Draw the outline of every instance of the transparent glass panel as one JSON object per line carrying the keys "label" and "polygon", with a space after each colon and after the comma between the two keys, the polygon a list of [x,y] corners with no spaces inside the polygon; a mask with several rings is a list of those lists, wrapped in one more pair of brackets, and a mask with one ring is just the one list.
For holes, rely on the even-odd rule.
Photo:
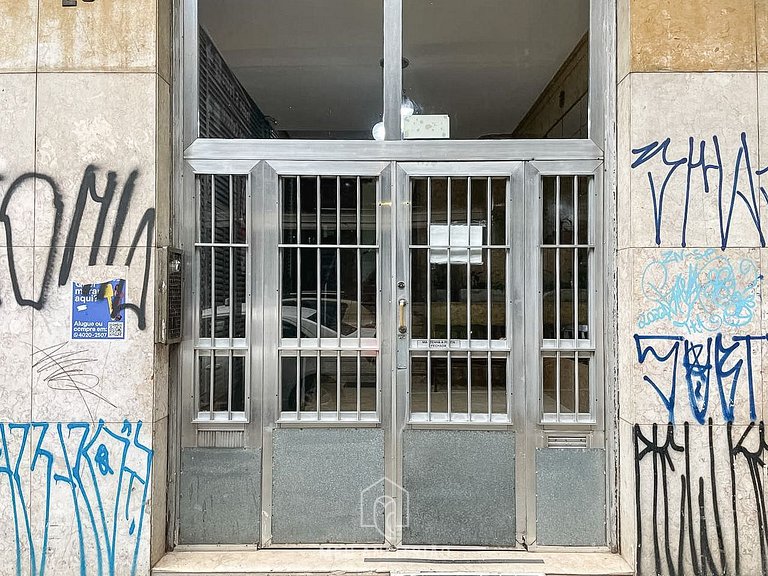
{"label": "transparent glass panel", "polygon": [[357,356],[345,355],[341,357],[341,388],[340,392],[341,400],[340,411],[357,411],[357,385],[358,381],[357,372],[358,367]]}
{"label": "transparent glass panel", "polygon": [[232,336],[235,338],[244,338],[246,335],[246,320],[247,316],[246,305],[246,281],[247,259],[248,252],[246,248],[232,248],[233,268],[233,294],[234,302],[232,314],[233,314],[233,332]]}
{"label": "transparent glass panel", "polygon": [[427,339],[427,295],[428,290],[427,279],[427,249],[411,249],[411,256],[411,334],[414,339]]}
{"label": "transparent glass panel", "polygon": [[455,355],[451,356],[451,413],[468,413],[468,365],[467,358]]}
{"label": "transparent glass panel", "polygon": [[475,339],[487,339],[489,322],[488,311],[488,305],[490,293],[488,289],[488,260],[490,251],[486,249],[482,251],[482,263],[479,265],[470,265],[470,273],[471,317],[471,327],[470,338]]}
{"label": "transparent glass panel", "polygon": [[212,242],[211,238],[212,224],[212,200],[211,191],[213,176],[200,174],[196,176],[197,182],[198,206],[198,241],[204,243],[208,243]]}
{"label": "transparent glass panel", "polygon": [[301,235],[300,242],[304,244],[316,244],[318,241],[318,200],[317,179],[314,177],[301,177],[299,194],[301,211],[300,216]]}
{"label": "transparent glass panel", "polygon": [[578,338],[587,340],[590,336],[590,331],[589,320],[590,316],[589,305],[590,281],[589,272],[589,259],[590,249],[580,248],[578,251],[578,303]]}
{"label": "transparent glass panel", "polygon": [[282,337],[287,338],[298,338],[298,315],[297,310],[298,298],[297,288],[298,278],[297,274],[298,268],[298,249],[292,248],[285,248],[281,250],[282,258],[282,283],[281,287],[282,301]]}
{"label": "transparent glass panel", "polygon": [[410,393],[411,413],[427,412],[428,404],[427,395],[428,389],[427,366],[427,358],[422,356],[415,356],[411,358],[410,369]]}
{"label": "transparent glass panel", "polygon": [[560,299],[560,338],[567,339],[571,339],[575,338],[574,316],[574,306],[575,302],[574,293],[574,254],[575,250],[570,248],[560,248],[559,253],[560,266],[559,271]]}
{"label": "transparent glass panel", "polygon": [[492,210],[491,217],[492,221],[491,226],[491,244],[496,245],[506,245],[506,228],[507,224],[506,209],[506,179],[493,178],[492,181]]}
{"label": "transparent glass panel", "polygon": [[215,247],[214,252],[214,336],[218,338],[229,338],[230,332],[230,248],[225,248]]}
{"label": "transparent glass panel", "polygon": [[542,358],[542,381],[543,385],[542,394],[543,413],[557,413],[557,359],[553,356],[547,356]]}
{"label": "transparent glass panel", "polygon": [[317,408],[318,361],[316,356],[302,356],[300,360],[301,368],[301,375],[300,387],[301,393],[299,398],[301,411],[315,411]]}
{"label": "transparent glass panel", "polygon": [[492,412],[495,414],[507,414],[507,358],[491,358],[491,372]]}
{"label": "transparent glass panel", "polygon": [[247,206],[248,200],[247,189],[248,177],[243,175],[232,175],[233,183],[232,195],[233,213],[233,219],[232,223],[233,231],[233,242],[243,244],[247,242],[247,237],[248,233],[247,226]]}
{"label": "transparent glass panel", "polygon": [[[301,319],[296,323],[299,327],[299,338],[311,338],[318,337],[318,305],[317,290],[318,286],[317,267],[317,248],[303,248],[298,250],[300,255],[300,309],[298,315],[294,318]],[[289,310],[284,310],[284,318]]]}
{"label": "transparent glass panel", "polygon": [[377,234],[377,199],[376,180],[371,178],[361,178],[360,222],[360,243],[364,245],[372,245],[376,244]]}
{"label": "transparent glass panel", "polygon": [[488,362],[487,357],[481,356],[473,356],[471,360],[472,410],[473,414],[488,414],[488,399],[489,395],[488,380]]}
{"label": "transparent glass panel", "polygon": [[586,117],[579,105],[588,90],[588,50],[589,2],[585,0],[548,0],[544,2],[511,2],[507,0],[485,0],[481,3],[458,0],[408,0],[403,3],[403,57],[410,63],[403,71],[404,96],[413,101],[416,115],[427,114],[447,115],[450,123],[450,137],[457,139],[504,138],[585,137]]}
{"label": "transparent glass panel", "polygon": [[199,333],[201,338],[211,338],[211,332],[212,311],[211,300],[212,249],[207,247],[198,249],[200,265],[199,288],[200,310],[200,322]]}
{"label": "transparent glass panel", "polygon": [[[466,225],[467,219],[467,207],[468,183],[466,178],[455,177],[450,179],[451,185],[451,214],[450,216],[452,224]],[[456,241],[452,241],[450,245],[455,245]]]}
{"label": "transparent glass panel", "polygon": [[542,179],[542,244],[551,245],[556,243],[556,221],[557,217],[556,204],[556,177],[550,176],[544,176]]}
{"label": "transparent glass panel", "polygon": [[377,356],[368,356],[362,355],[360,361],[360,405],[361,411],[376,411],[377,393]]}
{"label": "transparent glass panel", "polygon": [[341,178],[340,203],[341,219],[340,226],[341,230],[340,243],[344,245],[357,245],[358,226],[357,207],[358,199],[357,178]]}
{"label": "transparent glass panel", "polygon": [[294,356],[283,356],[281,359],[281,407],[282,411],[286,411],[295,412],[297,408],[297,358]]}
{"label": "transparent glass panel", "polygon": [[321,392],[320,399],[320,407],[321,411],[336,411],[337,401],[337,356],[322,355],[320,361],[320,388]]}
{"label": "transparent glass panel", "polygon": [[[356,336],[358,329],[358,307],[359,303],[358,296],[357,255],[357,249],[340,249],[341,259],[340,282],[341,294],[340,312],[341,320],[341,334],[344,336]],[[375,323],[375,315],[373,319]]]}
{"label": "transparent glass panel", "polygon": [[297,211],[298,207],[297,186],[297,180],[294,178],[282,178],[282,196],[281,201],[282,223],[282,243],[298,243],[297,230]]}
{"label": "transparent glass panel", "polygon": [[266,0],[246,2],[239,0],[199,0],[200,44],[200,95],[199,112],[201,137],[216,138],[372,139],[372,127],[382,119],[383,103],[382,59],[383,53],[383,6],[381,0]]}
{"label": "transparent glass panel", "polygon": [[233,356],[232,361],[232,400],[231,410],[237,412],[241,412],[245,410],[245,394],[246,370],[245,357],[241,356]]}
{"label": "transparent glass panel", "polygon": [[506,276],[507,254],[506,250],[502,249],[490,250],[491,256],[491,303],[492,307],[491,314],[491,338],[497,340],[506,338],[506,291],[507,283]]}
{"label": "transparent glass panel", "polygon": [[582,176],[578,178],[578,243],[584,245],[589,243],[589,177]]}
{"label": "transparent glass panel", "polygon": [[[448,327],[448,311],[447,304],[448,290],[447,265],[430,263],[430,283],[431,303],[429,307],[430,313],[430,338],[435,339],[447,339],[448,335],[447,331]],[[436,251],[438,250],[430,249],[430,258],[433,258]]]}
{"label": "transparent glass panel", "polygon": [[199,394],[199,411],[210,411],[210,390],[211,368],[211,356],[206,352],[198,352],[198,372]]}
{"label": "transparent glass panel", "polygon": [[[447,196],[448,178],[433,178],[429,178],[431,189],[431,224],[448,224],[448,212]],[[435,245],[436,239],[432,237],[432,231],[430,231],[430,243]],[[447,245],[447,238],[442,241],[441,245]]]}
{"label": "transparent glass panel", "polygon": [[579,400],[578,413],[588,414],[591,413],[590,375],[590,357],[580,357],[578,362],[579,378]]}
{"label": "transparent glass panel", "polygon": [[558,312],[556,308],[556,292],[557,288],[556,269],[556,261],[557,249],[553,248],[546,248],[541,250],[542,258],[542,305],[543,339],[552,339],[556,338],[556,324]]}
{"label": "transparent glass panel", "polygon": [[411,182],[411,245],[426,245],[428,241],[427,236],[427,180],[424,178],[413,178]]}
{"label": "transparent glass panel", "polygon": [[337,179],[334,177],[321,177],[321,225],[320,242],[323,244],[337,244]]}
{"label": "transparent glass panel", "polygon": [[451,317],[451,338],[456,339],[467,339],[467,271],[469,266],[465,264],[453,264],[451,267],[451,307],[450,311]]}
{"label": "transparent glass panel", "polygon": [[446,413],[448,410],[448,361],[446,356],[435,356],[433,355],[431,359],[431,413]]}
{"label": "transparent glass panel", "polygon": [[337,322],[339,315],[337,314],[339,303],[337,299],[337,250],[334,248],[320,250],[321,258],[320,275],[321,301],[319,322],[321,327],[321,337],[336,337],[338,334],[338,327]]}
{"label": "transparent glass panel", "polygon": [[482,226],[484,230],[483,239],[484,244],[488,242],[488,224],[489,220],[488,205],[488,187],[486,178],[472,178],[470,205],[471,217],[471,224]]}
{"label": "transparent glass panel", "polygon": [[216,353],[214,360],[214,386],[212,402],[214,411],[227,411],[229,404],[229,356],[225,354],[220,354]]}
{"label": "transparent glass panel", "polygon": [[231,193],[230,184],[230,176],[226,175],[217,175],[213,177],[214,179],[214,222],[215,226],[214,235],[214,242],[219,243],[230,243],[230,221],[231,217],[230,206]]}
{"label": "transparent glass panel", "polygon": [[562,354],[560,358],[560,413],[574,413],[575,409],[575,364],[573,355],[566,355]]}
{"label": "transparent glass panel", "polygon": [[574,178],[569,176],[562,176],[559,178],[560,184],[559,225],[560,229],[560,245],[574,244]]}
{"label": "transparent glass panel", "polygon": [[377,251],[374,249],[362,249],[360,252],[360,287],[360,323],[361,329],[360,336],[364,338],[372,338],[376,337],[377,331],[377,296],[378,292],[377,275]]}

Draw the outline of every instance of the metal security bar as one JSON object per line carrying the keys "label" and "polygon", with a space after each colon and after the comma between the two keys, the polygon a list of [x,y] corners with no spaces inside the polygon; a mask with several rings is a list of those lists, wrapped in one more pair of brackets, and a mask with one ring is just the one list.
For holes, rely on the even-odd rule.
{"label": "metal security bar", "polygon": [[250,309],[249,230],[249,196],[248,175],[197,174],[196,179],[196,194],[197,224],[195,248],[195,259],[197,284],[195,362],[195,402],[198,420],[245,420],[248,395],[249,369],[249,330],[246,311]]}
{"label": "metal security bar", "polygon": [[379,256],[379,182],[377,177],[340,176],[281,176],[280,181],[280,265],[281,269],[280,312],[281,323],[279,344],[281,421],[377,421],[379,406],[379,336],[378,332],[380,267]]}
{"label": "metal security bar", "polygon": [[509,177],[441,177],[431,176],[410,178],[411,231],[409,244],[411,291],[410,320],[410,416],[412,422],[510,422],[508,310],[509,262],[510,247],[507,230],[508,217]]}
{"label": "metal security bar", "polygon": [[591,212],[592,176],[541,176],[542,231],[541,244],[542,343],[541,354],[541,409],[543,422],[594,422],[594,389],[592,369],[595,348],[592,321],[593,254],[594,249]]}

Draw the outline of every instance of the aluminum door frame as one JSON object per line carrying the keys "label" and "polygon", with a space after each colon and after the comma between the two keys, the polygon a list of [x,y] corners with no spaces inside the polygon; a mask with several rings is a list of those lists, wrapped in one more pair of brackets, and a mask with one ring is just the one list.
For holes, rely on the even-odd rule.
{"label": "aluminum door frame", "polygon": [[[511,423],[409,423],[408,395],[410,362],[410,325],[407,337],[395,335],[397,307],[391,306],[393,338],[396,342],[396,351],[392,358],[395,377],[391,402],[393,408],[390,450],[386,465],[387,477],[393,480],[395,489],[403,485],[403,433],[405,429],[496,430],[514,430],[516,435],[515,497],[516,501],[516,540],[520,542],[521,528],[526,527],[528,492],[534,488],[525,486],[528,475],[520,464],[526,462],[525,446],[530,432],[526,417],[526,371],[524,348],[525,321],[524,314],[525,226],[526,186],[524,161],[498,162],[409,162],[393,163],[393,180],[396,184],[393,229],[394,238],[392,291],[393,303],[403,296],[410,303],[410,232],[411,212],[409,188],[411,178],[426,176],[461,177],[503,177],[509,179],[507,202],[507,232],[510,248],[508,263],[509,292],[507,296],[507,317],[512,338],[509,351],[508,372],[511,376],[507,402]],[[403,507],[398,494],[386,494],[397,502],[395,523],[387,528],[388,544],[403,548]],[[403,359],[406,367],[398,368],[398,359]],[[519,202],[520,210],[510,210],[514,203]],[[404,282],[404,287],[399,289],[398,282]]]}

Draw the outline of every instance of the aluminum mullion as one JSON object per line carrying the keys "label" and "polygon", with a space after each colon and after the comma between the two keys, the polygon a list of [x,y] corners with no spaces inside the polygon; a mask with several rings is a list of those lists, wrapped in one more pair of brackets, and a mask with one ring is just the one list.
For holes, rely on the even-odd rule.
{"label": "aluminum mullion", "polygon": [[[316,382],[315,386],[316,398],[316,418],[319,422],[320,418],[321,396],[321,384],[322,386],[321,377],[322,376],[321,369],[321,353],[319,348],[316,352]],[[319,326],[318,331],[319,333]]]}
{"label": "aluminum mullion", "polygon": [[432,391],[432,357],[431,350],[427,350],[427,360],[426,364],[427,370],[427,408],[428,420],[431,421],[432,419],[431,399]]}
{"label": "aluminum mullion", "polygon": [[572,297],[573,301],[573,331],[572,336],[574,340],[574,410],[574,420],[578,422],[580,413],[579,396],[579,359],[578,355],[579,335],[579,306],[580,302],[579,293],[579,250],[577,247],[579,242],[578,229],[578,222],[579,218],[578,209],[579,187],[579,177],[573,176],[573,223],[572,227],[573,231],[573,293]]}
{"label": "aluminum mullion", "polygon": [[228,397],[227,401],[228,413],[228,420],[232,420],[232,404],[233,382],[232,368],[233,368],[232,348],[234,345],[233,340],[234,305],[235,307],[234,292],[234,250],[231,246],[234,239],[234,234],[233,230],[234,226],[233,185],[233,176],[229,174],[229,280],[229,339],[228,378]]}
{"label": "aluminum mullion", "polygon": [[491,421],[492,417],[492,368],[491,370],[492,353],[490,349],[487,352],[487,414],[489,422]]}
{"label": "aluminum mullion", "polygon": [[[451,196],[452,178],[447,178],[447,227],[448,231],[447,238],[447,244],[446,253],[447,251],[446,270],[446,334],[448,345],[450,349],[451,335],[451,318],[452,314],[451,281],[451,205],[452,200]],[[450,401],[449,403],[449,417],[450,415]],[[450,361],[449,368],[450,370]]]}
{"label": "aluminum mullion", "polygon": [[[361,179],[358,175],[356,179],[356,193],[357,197],[356,206],[356,237],[357,245],[356,252],[357,256],[356,261],[356,273],[357,303],[356,307],[357,313],[357,344],[358,350],[361,346],[362,327],[361,324],[361,286],[362,282],[361,263],[362,252],[360,247],[361,243]],[[359,374],[358,376],[358,393],[359,391]],[[359,401],[359,392],[358,394],[358,403]]]}
{"label": "aluminum mullion", "polygon": [[[340,202],[341,198],[340,185],[341,178],[337,175],[336,180],[336,230],[337,234],[336,239],[336,305],[336,321],[337,345],[341,347],[341,311],[340,264],[341,250],[339,247],[341,244],[341,213]],[[337,387],[340,387],[340,370],[337,376]],[[337,403],[337,412],[338,410],[338,401]]]}
{"label": "aluminum mullion", "polygon": [[356,405],[357,419],[360,420],[361,418],[361,351],[358,349],[356,352]]}
{"label": "aluminum mullion", "polygon": [[472,180],[469,176],[467,179],[467,196],[466,200],[467,212],[467,251],[466,274],[466,336],[468,349],[467,358],[467,408],[468,420],[471,421],[472,417],[472,389],[471,356],[472,343],[471,332],[471,304],[472,300],[471,295],[471,236],[472,188]]}
{"label": "aluminum mullion", "polygon": [[336,359],[336,419],[340,421],[341,386],[342,382],[341,377],[341,355],[338,351],[335,353]]}
{"label": "aluminum mullion", "polygon": [[557,347],[560,348],[561,325],[560,326],[561,310],[560,294],[561,290],[560,265],[560,179],[559,175],[556,179],[556,227],[555,234],[556,238],[555,259],[555,276],[556,280],[555,291],[556,304],[555,308],[556,316],[555,321],[556,333],[555,338],[557,343]]}
{"label": "aluminum mullion", "polygon": [[303,388],[301,374],[302,374],[301,365],[302,360],[301,351],[297,351],[296,356],[296,383],[295,387],[296,405],[296,416],[297,420],[301,420],[301,412],[303,393]]}

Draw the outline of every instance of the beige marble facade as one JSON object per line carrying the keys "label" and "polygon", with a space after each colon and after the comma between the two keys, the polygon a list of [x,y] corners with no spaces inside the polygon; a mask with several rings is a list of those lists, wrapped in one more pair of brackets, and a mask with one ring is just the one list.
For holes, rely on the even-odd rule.
{"label": "beige marble facade", "polygon": [[753,456],[762,453],[760,424],[765,418],[764,373],[768,306],[763,304],[768,228],[763,170],[768,154],[763,133],[768,127],[768,99],[763,91],[768,21],[768,4],[762,0],[695,2],[619,0],[617,6],[617,165],[619,333],[620,488],[621,550],[640,574],[737,573],[761,573],[760,531],[756,515],[765,508],[759,496],[767,477]]}
{"label": "beige marble facade", "polygon": [[[0,330],[0,473],[0,519],[0,572],[66,575],[105,573],[145,575],[164,551],[168,417],[168,349],[154,343],[154,276],[157,248],[170,242],[171,134],[170,103],[171,1],[143,0],[136,2],[79,2],[77,7],[63,7],[61,1],[0,0],[0,119],[0,311],[5,319]],[[73,283],[99,283],[118,278],[126,279],[124,340],[72,340]]]}

